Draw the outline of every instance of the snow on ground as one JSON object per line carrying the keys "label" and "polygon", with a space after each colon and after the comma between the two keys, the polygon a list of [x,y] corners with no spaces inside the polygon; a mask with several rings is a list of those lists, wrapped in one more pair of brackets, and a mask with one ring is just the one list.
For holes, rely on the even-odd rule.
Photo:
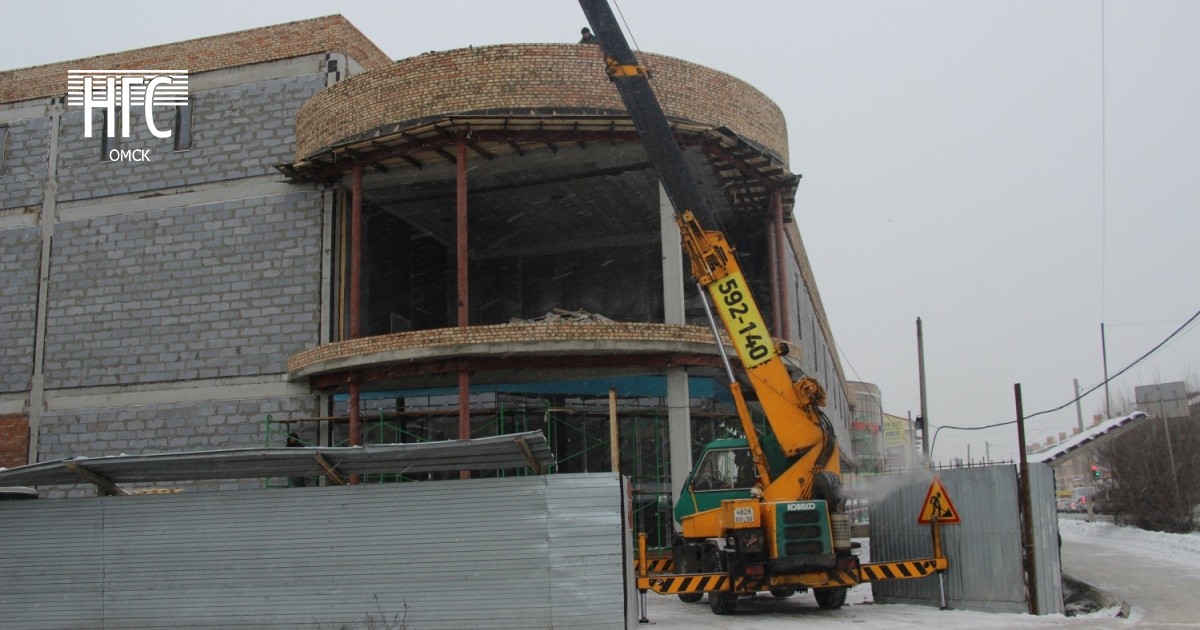
{"label": "snow on ground", "polygon": [[1149,559],[1179,564],[1189,569],[1200,568],[1200,532],[1185,534],[1146,531],[1129,526],[1114,526],[1107,517],[1098,517],[1090,523],[1081,515],[1059,516],[1059,530],[1064,539],[1073,540],[1139,554]]}
{"label": "snow on ground", "polygon": [[[733,616],[712,615],[706,600],[693,604],[683,603],[675,597],[647,594],[649,623],[641,626],[659,629],[711,629],[782,630],[803,627],[807,630],[821,630],[829,628],[980,628],[984,629],[1069,628],[1133,628],[1139,625],[1139,614],[1128,619],[1116,618],[1118,609],[1112,608],[1073,617],[1058,615],[1037,616],[1011,613],[990,613],[956,610],[941,611],[935,606],[923,606],[874,603],[870,584],[851,588],[844,608],[832,611],[819,609],[811,593],[798,594],[789,599],[776,599],[768,595],[739,600],[738,613]],[[1200,566],[1200,533],[1182,535],[1143,531],[1130,527],[1118,527],[1109,522],[1086,522],[1081,515],[1078,519],[1068,517],[1060,519],[1060,530],[1064,539],[1084,542],[1137,553],[1151,562],[1164,562],[1189,568]],[[864,548],[863,561],[869,561],[869,542],[863,538]]]}

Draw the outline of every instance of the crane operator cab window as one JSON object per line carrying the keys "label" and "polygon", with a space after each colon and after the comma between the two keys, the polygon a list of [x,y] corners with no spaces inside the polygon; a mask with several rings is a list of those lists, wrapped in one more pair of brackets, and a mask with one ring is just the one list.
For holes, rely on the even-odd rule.
{"label": "crane operator cab window", "polygon": [[732,448],[730,449],[714,449],[705,452],[700,463],[696,468],[696,473],[693,480],[692,489],[697,492],[714,490],[751,489],[756,481],[756,469],[748,448]]}

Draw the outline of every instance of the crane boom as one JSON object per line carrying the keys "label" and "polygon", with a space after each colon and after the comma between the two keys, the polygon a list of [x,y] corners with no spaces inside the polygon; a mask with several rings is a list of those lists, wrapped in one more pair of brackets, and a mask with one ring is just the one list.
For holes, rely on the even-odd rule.
{"label": "crane boom", "polygon": [[[824,391],[816,381],[808,378],[793,382],[739,266],[732,247],[720,231],[707,229],[703,225],[716,225],[716,217],[692,175],[669,122],[650,85],[648,73],[638,64],[606,0],[580,0],[581,6],[603,52],[609,76],[616,87],[673,206],[684,247],[690,256],[692,276],[709,294],[782,451],[787,457],[800,457],[801,461],[774,475],[769,474],[760,448],[753,448],[767,498],[796,498],[810,496],[814,476],[821,471],[840,472],[835,435],[817,408],[824,404]],[[753,438],[754,428],[747,416],[742,421],[748,437]],[[736,399],[742,395],[736,380],[730,385]]]}

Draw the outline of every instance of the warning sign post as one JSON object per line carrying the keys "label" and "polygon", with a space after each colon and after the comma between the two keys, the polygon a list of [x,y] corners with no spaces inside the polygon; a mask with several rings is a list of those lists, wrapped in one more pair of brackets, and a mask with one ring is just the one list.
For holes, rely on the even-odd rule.
{"label": "warning sign post", "polygon": [[938,524],[957,524],[961,522],[959,514],[948,494],[939,477],[935,476],[932,481],[925,497],[918,520],[918,524],[929,525],[936,516]]}

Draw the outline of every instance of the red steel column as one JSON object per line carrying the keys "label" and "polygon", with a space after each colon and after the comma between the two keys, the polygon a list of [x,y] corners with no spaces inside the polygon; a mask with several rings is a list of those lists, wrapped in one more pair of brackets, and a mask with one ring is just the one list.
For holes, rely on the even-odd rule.
{"label": "red steel column", "polygon": [[[469,326],[468,293],[467,167],[466,135],[459,133],[456,142],[456,230],[458,327],[464,329]],[[460,369],[458,373],[459,401],[459,439],[470,439],[470,377],[467,369]],[[470,470],[461,470],[459,478],[466,479],[470,478]]]}
{"label": "red steel column", "polygon": [[790,319],[788,313],[789,291],[786,260],[788,249],[786,244],[782,197],[782,191],[776,187],[772,192],[771,203],[775,230],[777,275],[778,279],[777,283],[779,294],[779,323],[780,337],[788,341],[792,341],[790,331]]}
{"label": "red steel column", "polygon": [[783,331],[781,323],[780,289],[781,281],[778,262],[779,254],[778,243],[776,237],[776,227],[773,214],[768,220],[766,226],[770,292],[772,324],[772,337],[783,339]]}
{"label": "red steel column", "polygon": [[361,314],[360,309],[361,279],[362,209],[361,205],[363,168],[360,162],[353,167],[353,179],[351,201],[350,244],[350,259],[349,338],[357,338],[361,336]]}
{"label": "red steel column", "polygon": [[[350,241],[350,274],[349,335],[351,339],[361,337],[361,279],[362,213],[362,182],[363,168],[361,163],[356,163],[353,168],[353,178],[351,202]],[[360,408],[360,380],[356,374],[351,377],[349,385],[348,413],[349,421],[349,442],[351,446],[361,445],[359,414]],[[356,485],[360,482],[359,474],[350,476],[350,484]]]}

